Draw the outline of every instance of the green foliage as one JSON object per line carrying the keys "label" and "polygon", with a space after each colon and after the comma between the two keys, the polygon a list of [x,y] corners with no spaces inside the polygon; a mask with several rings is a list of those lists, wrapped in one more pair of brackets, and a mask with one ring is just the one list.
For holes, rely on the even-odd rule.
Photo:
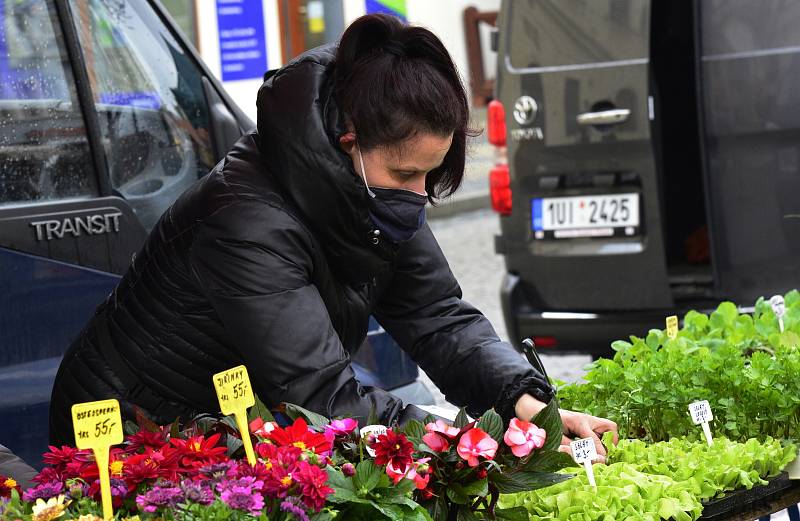
{"label": "green foliage", "polygon": [[610,418],[619,424],[621,436],[662,442],[678,435],[700,440],[702,433],[691,421],[687,407],[693,401],[705,399],[710,402],[715,418],[711,425],[714,434],[736,440],[770,437],[796,440],[800,439],[800,380],[796,376],[800,370],[800,293],[793,291],[786,295],[785,332],[779,332],[777,319],[765,299],[758,299],[753,315],[741,314],[731,302],[722,303],[710,316],[690,310],[676,339],[670,340],[662,330],[651,330],[645,338],[631,337],[630,341],[618,341],[611,345],[616,352],[613,360],[601,359],[593,363],[584,383],[562,386],[558,392],[562,407]]}
{"label": "green foliage", "polygon": [[346,477],[341,471],[332,467],[327,468],[329,486],[335,491],[328,501],[339,506],[338,518],[342,519],[363,520],[386,519],[394,521],[406,520],[421,521],[431,521],[430,517],[425,509],[411,499],[410,494],[414,487],[414,481],[403,479],[394,486],[385,472],[368,459],[358,464],[355,475],[351,478]]}

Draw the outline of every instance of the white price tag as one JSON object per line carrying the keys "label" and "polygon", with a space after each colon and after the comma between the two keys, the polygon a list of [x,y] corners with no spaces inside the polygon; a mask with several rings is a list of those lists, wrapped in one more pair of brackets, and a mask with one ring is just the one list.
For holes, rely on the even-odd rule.
{"label": "white price tag", "polygon": [[360,429],[360,438],[365,442],[365,447],[367,451],[371,457],[375,457],[375,452],[366,442],[366,438],[372,435],[376,438],[381,435],[386,433],[388,429],[386,426],[380,425],[368,425]]}
{"label": "white price tag", "polygon": [[580,464],[587,461],[592,462],[598,458],[596,447],[593,438],[585,438],[583,439],[579,439],[571,442],[570,445],[575,462]]}
{"label": "white price tag", "polygon": [[695,425],[702,425],[703,431],[709,446],[713,444],[713,440],[709,424],[709,422],[713,420],[713,415],[711,411],[710,404],[707,400],[695,402],[689,405],[689,412]]}
{"label": "white price tag", "polygon": [[699,425],[703,423],[707,423],[713,420],[713,415],[711,411],[710,405],[707,400],[700,401],[689,404],[689,410],[693,421],[695,425]]}
{"label": "white price tag", "polygon": [[598,457],[595,443],[593,438],[586,438],[573,441],[570,444],[573,457],[576,463],[583,464],[590,485],[596,488],[596,483],[592,465],[592,462],[599,458]]}
{"label": "white price tag", "polygon": [[772,309],[774,313],[778,319],[779,323],[780,332],[784,332],[784,325],[783,318],[786,312],[785,303],[784,298],[780,295],[776,295],[771,298],[769,302]]}

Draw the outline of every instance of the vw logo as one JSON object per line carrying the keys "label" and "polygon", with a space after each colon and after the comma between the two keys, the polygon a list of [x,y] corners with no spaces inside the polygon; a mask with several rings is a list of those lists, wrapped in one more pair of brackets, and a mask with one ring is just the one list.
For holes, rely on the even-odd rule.
{"label": "vw logo", "polygon": [[513,116],[517,123],[521,125],[528,125],[534,121],[538,113],[538,104],[532,97],[525,95],[519,98],[515,103],[513,109]]}

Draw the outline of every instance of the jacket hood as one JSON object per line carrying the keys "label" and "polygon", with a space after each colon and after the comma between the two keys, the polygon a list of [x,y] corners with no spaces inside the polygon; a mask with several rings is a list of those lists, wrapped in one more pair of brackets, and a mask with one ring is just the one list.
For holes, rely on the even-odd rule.
{"label": "jacket hood", "polygon": [[269,169],[321,243],[334,270],[352,284],[363,283],[372,279],[377,273],[386,269],[396,250],[396,246],[380,238],[376,244],[375,227],[367,213],[366,187],[355,171],[351,159],[339,146],[339,137],[346,132],[345,122],[337,107],[333,94],[333,75],[336,45],[328,45],[307,51],[266,79],[259,90],[257,101],[257,120],[260,150],[265,157]]}

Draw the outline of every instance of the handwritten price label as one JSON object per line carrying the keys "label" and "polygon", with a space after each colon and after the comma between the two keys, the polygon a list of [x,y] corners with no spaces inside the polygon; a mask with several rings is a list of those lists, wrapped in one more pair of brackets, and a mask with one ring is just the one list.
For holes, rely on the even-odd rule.
{"label": "handwritten price label", "polygon": [[594,440],[591,438],[586,438],[580,439],[571,442],[570,445],[575,462],[581,464],[588,461],[590,463],[599,458],[598,456]]}
{"label": "handwritten price label", "polygon": [[109,447],[123,442],[123,431],[119,404],[117,400],[106,400],[76,404],[72,406],[72,414],[76,445],[77,449],[93,449],[99,447]]}
{"label": "handwritten price label", "polygon": [[678,332],[678,317],[673,315],[666,318],[666,326],[667,334],[668,338],[673,339],[677,338]]}
{"label": "handwritten price label", "polygon": [[708,401],[706,400],[695,402],[689,405],[689,410],[692,420],[695,425],[699,425],[703,423],[707,423],[713,420],[713,415]]}
{"label": "handwritten price label", "polygon": [[775,295],[770,299],[769,303],[775,315],[778,319],[780,332],[784,332],[784,325],[783,318],[786,312],[785,301],[783,296],[779,295]]}
{"label": "handwritten price label", "polygon": [[255,465],[256,460],[250,435],[249,425],[247,421],[247,409],[255,404],[255,398],[245,365],[241,365],[213,375],[213,381],[220,406],[221,412],[226,415],[233,414],[241,435],[248,461],[251,465]]}
{"label": "handwritten price label", "polygon": [[255,397],[250,382],[247,370],[244,364],[233,368],[213,375],[213,379],[215,388],[221,408],[221,412],[226,415],[234,414],[238,411],[244,410],[255,405]]}
{"label": "handwritten price label", "polygon": [[368,453],[371,457],[375,457],[376,452],[366,443],[366,439],[371,435],[376,438],[381,435],[386,433],[388,430],[386,426],[380,425],[368,425],[360,429],[360,435],[361,439],[365,442],[364,444]]}
{"label": "handwritten price label", "polygon": [[110,446],[121,443],[123,439],[123,430],[119,402],[113,399],[82,403],[73,405],[71,409],[75,439],[77,448],[82,450],[89,449],[93,451],[99,474],[104,519],[109,520],[113,518],[113,510],[109,476],[109,452]]}

